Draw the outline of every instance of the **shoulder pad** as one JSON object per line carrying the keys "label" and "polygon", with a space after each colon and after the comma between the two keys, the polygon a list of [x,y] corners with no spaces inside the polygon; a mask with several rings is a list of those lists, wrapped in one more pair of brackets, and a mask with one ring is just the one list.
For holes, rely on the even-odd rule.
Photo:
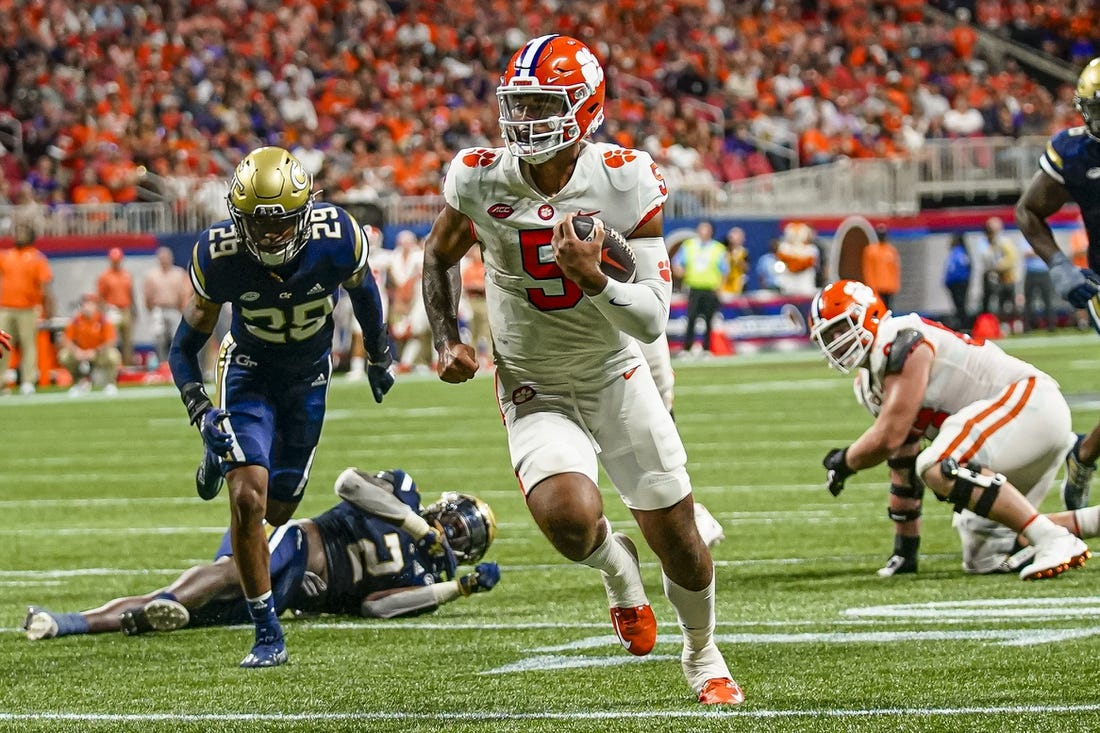
{"label": "shoulder pad", "polygon": [[885,375],[900,373],[907,358],[917,346],[925,341],[924,337],[919,330],[908,328],[899,331],[895,339],[888,348],[884,371]]}
{"label": "shoulder pad", "polygon": [[469,170],[488,169],[497,166],[502,158],[502,150],[498,148],[478,147],[460,150],[454,157],[451,168],[458,171]]}
{"label": "shoulder pad", "polygon": [[610,145],[606,145],[599,151],[601,156],[601,163],[613,188],[621,192],[632,191],[642,182],[646,181],[654,167],[654,162],[649,154],[644,151]]}

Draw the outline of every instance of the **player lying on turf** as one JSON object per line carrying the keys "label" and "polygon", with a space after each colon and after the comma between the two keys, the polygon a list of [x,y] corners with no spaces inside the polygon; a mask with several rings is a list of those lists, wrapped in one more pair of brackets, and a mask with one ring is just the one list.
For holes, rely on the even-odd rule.
{"label": "player lying on turf", "polygon": [[968,509],[978,518],[991,520],[1026,538],[1034,548],[1034,559],[1020,571],[1021,580],[1048,578],[1084,564],[1091,552],[1082,540],[1038,512],[1024,495],[1048,489],[1073,440],[1069,408],[1055,380],[1035,367],[1003,352],[997,345],[956,332],[916,314],[894,317],[874,290],[859,281],[843,280],[825,286],[811,301],[810,335],[832,366],[843,372],[866,366],[870,374],[870,389],[881,396],[881,408],[873,424],[848,447],[833,449],[824,458],[828,489],[835,495],[843,490],[845,480],[856,472],[888,461],[914,436],[932,441],[912,459],[912,470],[936,496],[953,504],[957,513]]}
{"label": "player lying on turf", "polygon": [[[877,574],[884,577],[917,572],[921,530],[921,520],[924,486],[914,472],[916,457],[921,449],[920,437],[912,434],[909,440],[888,459],[890,470],[890,488],[888,515],[894,523],[895,532],[893,553]],[[976,515],[967,508],[953,515],[953,525],[959,533],[963,551],[962,566],[965,572],[975,574],[1006,573],[1016,571],[1030,563],[1035,550],[1009,528]],[[1100,536],[1100,505],[1048,514],[1050,520],[1082,538]],[[869,370],[860,367],[854,385],[856,399],[874,417],[881,411],[881,395],[873,392]],[[1052,481],[1045,481],[1034,486],[1024,497],[1034,506],[1039,506],[1052,488]],[[1075,440],[1077,436],[1069,436],[1067,440]]]}
{"label": "player lying on turf", "polygon": [[[495,537],[496,521],[490,506],[473,496],[448,492],[424,510],[416,483],[401,469],[369,475],[349,467],[336,479],[335,490],[342,502],[318,516],[279,527],[270,537],[273,589],[279,614],[286,610],[386,618],[426,613],[460,597],[492,589],[501,575],[496,563],[478,563],[473,572],[456,578],[456,564],[477,564]],[[101,607],[78,613],[55,613],[32,605],[23,624],[28,639],[35,640],[67,635],[123,631],[128,634],[201,626],[249,623],[250,616],[242,595],[227,533],[213,563],[190,568],[167,587],[142,595],[114,599]]]}

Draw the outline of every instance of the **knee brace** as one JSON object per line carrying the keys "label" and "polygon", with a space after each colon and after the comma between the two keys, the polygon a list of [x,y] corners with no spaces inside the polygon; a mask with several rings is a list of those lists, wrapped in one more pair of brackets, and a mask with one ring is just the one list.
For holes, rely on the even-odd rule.
{"label": "knee brace", "polygon": [[987,517],[1002,485],[1006,482],[1006,477],[999,473],[989,476],[981,473],[982,465],[973,461],[961,467],[954,458],[946,458],[941,462],[940,469],[945,479],[954,479],[954,485],[944,499],[953,503],[955,513],[968,508],[974,489],[982,489],[982,494],[971,510],[980,517]]}
{"label": "knee brace", "polygon": [[[922,506],[918,504],[915,508],[907,510],[901,510],[887,507],[887,514],[890,519],[898,523],[903,523],[917,519],[922,516]],[[891,484],[890,491],[891,494],[902,498],[908,498],[920,500],[920,494],[913,496],[910,492],[911,487],[908,485]]]}
{"label": "knee brace", "polygon": [[887,460],[887,464],[890,469],[898,471],[908,470],[909,477],[908,484],[891,484],[891,494],[904,498],[921,499],[923,495],[924,485],[916,471],[916,455],[900,458],[892,458]]}

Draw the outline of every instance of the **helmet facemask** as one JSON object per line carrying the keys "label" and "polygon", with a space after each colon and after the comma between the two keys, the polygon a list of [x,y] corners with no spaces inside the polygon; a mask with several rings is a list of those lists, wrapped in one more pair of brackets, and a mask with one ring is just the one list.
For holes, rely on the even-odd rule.
{"label": "helmet facemask", "polygon": [[1082,116],[1084,120],[1086,129],[1088,135],[1095,140],[1100,141],[1100,97],[1088,97],[1074,96],[1074,103],[1075,107]]}
{"label": "helmet facemask", "polygon": [[847,373],[864,363],[873,341],[873,334],[862,326],[863,308],[855,306],[843,314],[827,321],[815,323],[811,331],[811,336],[826,356],[831,366],[843,373]]}
{"label": "helmet facemask", "polygon": [[[293,261],[304,247],[309,237],[309,219],[313,204],[312,198],[306,205],[290,212],[283,212],[278,205],[270,207],[258,206],[253,214],[246,214],[229,204],[230,216],[247,251],[261,264],[268,267],[277,267]],[[270,212],[262,211],[266,208],[274,209]]]}
{"label": "helmet facemask", "polygon": [[[497,93],[500,110],[499,122],[502,134],[511,153],[529,163],[537,165],[550,159],[559,151],[571,145],[581,138],[582,131],[576,115],[583,104],[592,95],[592,90],[583,84],[569,87],[546,87],[536,83],[528,85],[515,83],[499,87]],[[589,133],[602,122],[602,109],[599,118],[590,127]]]}

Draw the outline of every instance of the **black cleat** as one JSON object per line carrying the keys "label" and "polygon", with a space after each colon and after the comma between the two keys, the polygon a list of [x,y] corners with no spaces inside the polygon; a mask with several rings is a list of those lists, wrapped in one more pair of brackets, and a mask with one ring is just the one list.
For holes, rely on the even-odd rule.
{"label": "black cleat", "polygon": [[220,462],[218,458],[209,448],[205,448],[203,456],[195,475],[197,494],[204,500],[209,501],[216,497],[221,491],[224,481],[220,468]]}

